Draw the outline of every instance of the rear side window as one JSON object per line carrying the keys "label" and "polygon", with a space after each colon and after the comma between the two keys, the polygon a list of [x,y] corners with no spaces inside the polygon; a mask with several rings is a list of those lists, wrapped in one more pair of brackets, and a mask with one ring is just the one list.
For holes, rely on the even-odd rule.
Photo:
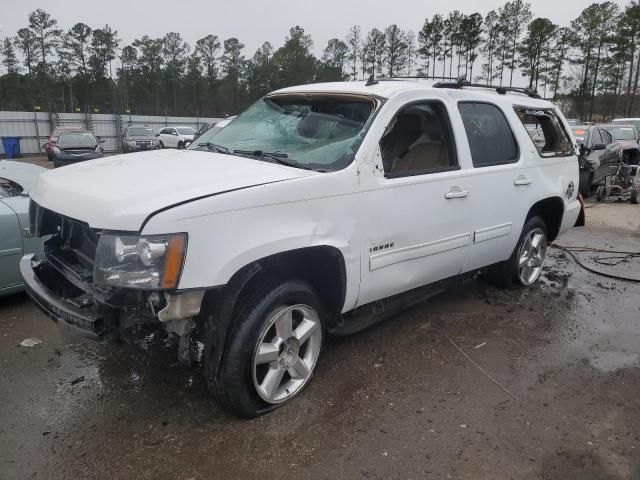
{"label": "rear side window", "polygon": [[467,135],[474,167],[483,167],[517,162],[519,155],[518,146],[512,131],[503,113],[497,106],[487,103],[461,102],[459,108]]}
{"label": "rear side window", "polygon": [[513,107],[519,118],[523,124],[534,144],[539,154],[543,157],[556,157],[569,156],[574,154],[573,148],[571,140],[553,109],[542,109],[520,106]]}
{"label": "rear side window", "polygon": [[607,145],[611,144],[613,140],[611,134],[605,130],[600,129],[600,131],[603,141],[604,144]]}

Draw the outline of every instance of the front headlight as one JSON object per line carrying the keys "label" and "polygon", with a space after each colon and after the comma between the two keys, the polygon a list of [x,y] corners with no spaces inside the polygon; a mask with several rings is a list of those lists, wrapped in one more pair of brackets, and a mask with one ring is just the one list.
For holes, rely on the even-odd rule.
{"label": "front headlight", "polygon": [[183,233],[163,235],[123,235],[103,233],[98,242],[94,267],[94,283],[108,286],[146,289],[171,289],[177,287],[185,256],[187,244],[187,234]]}
{"label": "front headlight", "polygon": [[136,141],[134,140],[128,140],[128,145],[132,146],[136,146]]}

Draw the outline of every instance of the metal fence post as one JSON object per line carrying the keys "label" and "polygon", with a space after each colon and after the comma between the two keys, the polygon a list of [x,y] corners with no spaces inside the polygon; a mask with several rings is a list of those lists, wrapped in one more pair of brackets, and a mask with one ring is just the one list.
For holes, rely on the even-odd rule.
{"label": "metal fence post", "polygon": [[38,122],[37,111],[34,104],[34,119],[36,135],[37,151],[40,152],[40,138]]}

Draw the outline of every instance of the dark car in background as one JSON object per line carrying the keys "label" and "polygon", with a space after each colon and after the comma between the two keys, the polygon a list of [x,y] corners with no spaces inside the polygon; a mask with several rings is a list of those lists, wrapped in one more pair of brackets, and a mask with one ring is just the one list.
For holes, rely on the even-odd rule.
{"label": "dark car in background", "polygon": [[122,151],[126,153],[130,152],[154,149],[159,148],[159,142],[153,129],[148,126],[128,126],[125,130],[122,139]]}
{"label": "dark car in background", "polygon": [[54,157],[54,148],[57,142],[59,137],[62,133],[69,132],[81,132],[86,130],[81,127],[56,127],[50,134],[46,142],[42,147],[46,153],[49,161],[53,161]]}
{"label": "dark car in background", "polygon": [[104,140],[96,138],[93,133],[85,130],[86,131],[73,131],[61,133],[53,149],[53,157],[54,167],[58,167],[93,159],[100,158],[104,155],[103,148]]}
{"label": "dark car in background", "polygon": [[591,195],[593,188],[604,180],[606,176],[610,174],[611,169],[610,167],[615,165],[622,160],[622,148],[618,142],[614,141],[613,136],[606,129],[599,126],[589,125],[571,126],[571,128],[579,147],[580,181],[579,190],[583,197],[587,197]]}
{"label": "dark car in background", "polygon": [[638,165],[640,160],[640,145],[637,128],[632,124],[625,125],[623,124],[616,123],[614,124],[599,125],[612,135],[614,141],[618,143],[621,146],[623,154],[623,162],[632,165]]}

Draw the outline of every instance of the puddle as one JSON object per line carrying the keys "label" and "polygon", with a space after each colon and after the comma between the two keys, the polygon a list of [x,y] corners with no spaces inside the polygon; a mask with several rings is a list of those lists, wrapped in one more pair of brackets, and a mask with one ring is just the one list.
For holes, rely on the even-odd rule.
{"label": "puddle", "polygon": [[590,360],[590,364],[595,368],[604,372],[611,372],[625,368],[636,367],[640,366],[640,354],[632,353],[628,353],[617,351],[602,351],[596,353],[595,357]]}

